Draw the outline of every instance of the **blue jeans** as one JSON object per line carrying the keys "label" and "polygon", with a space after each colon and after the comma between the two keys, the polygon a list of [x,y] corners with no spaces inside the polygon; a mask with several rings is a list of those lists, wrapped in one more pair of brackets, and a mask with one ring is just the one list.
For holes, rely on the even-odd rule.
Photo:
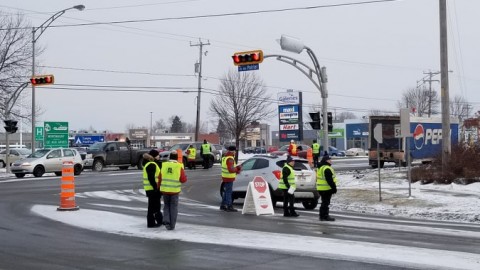
{"label": "blue jeans", "polygon": [[229,207],[232,206],[232,192],[233,182],[224,182],[223,185],[224,190],[222,200],[222,205]]}
{"label": "blue jeans", "polygon": [[164,202],[163,224],[168,225],[173,229],[175,228],[178,212],[178,206],[179,194],[171,195],[164,194],[163,196]]}

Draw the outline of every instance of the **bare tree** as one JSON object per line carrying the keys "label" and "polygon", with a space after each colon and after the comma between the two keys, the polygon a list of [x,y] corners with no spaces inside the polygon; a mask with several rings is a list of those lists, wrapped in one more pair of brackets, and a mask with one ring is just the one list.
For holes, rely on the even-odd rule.
{"label": "bare tree", "polygon": [[166,122],[162,119],[158,119],[160,120],[156,120],[153,126],[153,130],[155,131],[155,134],[157,130],[164,130],[168,129],[166,124],[164,123]]}
{"label": "bare tree", "polygon": [[439,113],[439,106],[440,102],[437,91],[430,91],[425,88],[410,88],[403,93],[402,98],[398,105],[399,108],[412,108],[416,115],[420,117],[425,116],[429,116]]}
{"label": "bare tree", "polygon": [[340,122],[342,122],[346,119],[356,119],[357,117],[354,113],[350,112],[343,112],[339,113],[336,117],[336,120]]}
{"label": "bare tree", "polygon": [[226,129],[234,135],[237,149],[238,149],[241,135],[252,121],[258,121],[270,118],[276,110],[270,107],[271,102],[270,95],[264,94],[267,92],[261,80],[255,73],[239,72],[230,70],[223,78],[219,87],[219,94],[211,102],[210,107],[210,111],[224,123]]}
{"label": "bare tree", "polygon": [[457,117],[460,122],[464,119],[468,117],[469,111],[471,107],[471,105],[461,96],[456,95],[453,99],[454,100],[450,100],[450,114],[453,116]]}
{"label": "bare tree", "polygon": [[28,85],[28,81],[32,56],[31,31],[22,15],[13,15],[5,14],[0,12],[0,116],[4,119],[13,117],[16,118],[28,118],[28,115],[23,114],[19,103],[18,105],[19,98],[23,91]]}

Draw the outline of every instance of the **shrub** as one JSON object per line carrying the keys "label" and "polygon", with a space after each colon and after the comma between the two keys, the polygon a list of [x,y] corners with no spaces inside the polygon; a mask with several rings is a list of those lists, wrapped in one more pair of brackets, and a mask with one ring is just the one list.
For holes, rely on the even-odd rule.
{"label": "shrub", "polygon": [[411,172],[412,182],[421,181],[422,184],[432,183],[445,184],[449,184],[453,182],[457,183],[468,184],[476,182],[480,182],[480,168],[479,164],[480,156],[480,147],[477,146],[473,147],[465,148],[458,146],[453,146],[450,161],[444,168],[442,165],[442,159],[441,155],[437,156],[432,162],[431,164],[413,168]]}

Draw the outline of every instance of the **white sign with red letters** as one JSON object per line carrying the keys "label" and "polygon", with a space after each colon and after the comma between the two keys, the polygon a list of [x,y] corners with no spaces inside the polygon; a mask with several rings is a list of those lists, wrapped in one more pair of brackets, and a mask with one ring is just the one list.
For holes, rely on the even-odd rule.
{"label": "white sign with red letters", "polygon": [[255,176],[253,180],[249,183],[242,211],[242,214],[246,214],[250,213],[258,215],[274,215],[274,211],[269,188],[268,184],[264,178],[260,176]]}

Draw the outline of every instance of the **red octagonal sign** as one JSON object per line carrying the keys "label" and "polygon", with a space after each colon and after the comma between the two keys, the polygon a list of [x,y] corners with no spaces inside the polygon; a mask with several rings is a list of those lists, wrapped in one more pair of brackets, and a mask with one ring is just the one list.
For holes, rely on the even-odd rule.
{"label": "red octagonal sign", "polygon": [[256,176],[253,181],[254,188],[260,193],[264,193],[265,192],[267,188],[267,184],[263,177],[259,176]]}

